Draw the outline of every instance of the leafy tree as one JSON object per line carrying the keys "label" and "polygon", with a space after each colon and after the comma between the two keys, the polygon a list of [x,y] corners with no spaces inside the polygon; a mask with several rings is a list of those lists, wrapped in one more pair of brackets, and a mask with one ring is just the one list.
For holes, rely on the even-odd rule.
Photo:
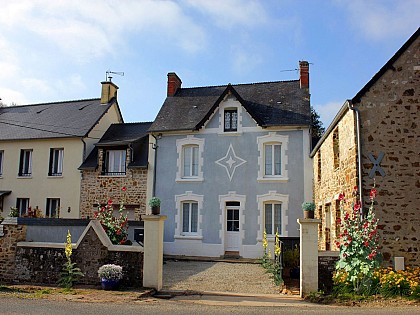
{"label": "leafy tree", "polygon": [[311,129],[312,143],[312,147],[316,147],[315,146],[320,139],[322,135],[325,131],[325,129],[321,120],[319,115],[313,107],[311,105]]}

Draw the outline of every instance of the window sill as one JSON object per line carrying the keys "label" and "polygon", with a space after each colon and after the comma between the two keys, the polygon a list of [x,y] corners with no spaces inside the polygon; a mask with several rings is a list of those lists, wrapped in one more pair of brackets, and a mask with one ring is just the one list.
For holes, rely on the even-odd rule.
{"label": "window sill", "polygon": [[259,182],[288,182],[289,180],[289,178],[287,177],[258,177],[257,180]]}
{"label": "window sill", "polygon": [[192,240],[202,240],[203,238],[203,236],[197,235],[176,235],[175,234],[174,239]]}
{"label": "window sill", "polygon": [[18,179],[32,179],[32,175],[30,176],[17,176]]}
{"label": "window sill", "polygon": [[242,135],[242,131],[234,131],[236,132],[232,131],[233,132],[226,131],[222,131],[224,132],[219,132],[218,135],[221,136],[240,136]]}
{"label": "window sill", "polygon": [[63,175],[49,175],[46,177],[51,178],[63,178]]}
{"label": "window sill", "polygon": [[176,178],[176,182],[180,183],[185,182],[183,183],[194,182],[203,182],[204,180],[204,178]]}

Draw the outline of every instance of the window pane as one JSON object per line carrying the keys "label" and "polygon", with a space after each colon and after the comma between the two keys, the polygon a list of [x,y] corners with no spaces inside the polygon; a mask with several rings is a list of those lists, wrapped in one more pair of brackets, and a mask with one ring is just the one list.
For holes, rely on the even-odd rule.
{"label": "window pane", "polygon": [[227,212],[227,220],[233,220],[233,211],[232,209],[228,209]]}
{"label": "window pane", "polygon": [[192,176],[198,176],[198,146],[195,146],[191,148],[192,150]]}
{"label": "window pane", "polygon": [[0,151],[0,176],[2,175],[3,169],[3,151]]}
{"label": "window pane", "polygon": [[237,129],[237,112],[235,111],[231,113],[231,130],[232,130],[236,131]]}
{"label": "window pane", "polygon": [[191,206],[191,232],[197,232],[198,224],[198,203],[192,203]]}
{"label": "window pane", "polygon": [[272,225],[272,204],[265,204],[265,229],[267,234],[273,234]]}
{"label": "window pane", "polygon": [[282,233],[281,228],[281,204],[274,204],[274,232],[278,231],[279,235],[280,234]]}
{"label": "window pane", "polygon": [[281,175],[281,145],[274,145],[274,160],[275,166],[274,175]]}
{"label": "window pane", "polygon": [[272,175],[272,145],[265,145],[265,175]]}
{"label": "window pane", "polygon": [[224,116],[225,116],[224,121],[224,129],[226,130],[230,130],[231,128],[231,113],[227,111],[225,111]]}
{"label": "window pane", "polygon": [[189,232],[189,208],[190,204],[188,203],[183,203],[183,232]]}
{"label": "window pane", "polygon": [[191,162],[191,147],[184,147],[183,152],[184,150],[183,158],[184,156],[184,163],[183,176],[190,176],[191,174],[191,166],[190,168]]}
{"label": "window pane", "polygon": [[239,210],[233,210],[234,214],[234,220],[239,220]]}

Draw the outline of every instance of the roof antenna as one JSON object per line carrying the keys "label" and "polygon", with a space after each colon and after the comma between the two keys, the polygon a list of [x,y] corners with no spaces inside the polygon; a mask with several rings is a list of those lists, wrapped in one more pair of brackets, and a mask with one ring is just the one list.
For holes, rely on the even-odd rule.
{"label": "roof antenna", "polygon": [[114,74],[122,76],[124,76],[124,72],[115,72],[108,70],[106,72],[106,81],[107,81],[111,82],[112,80],[112,76],[110,76],[110,74]]}

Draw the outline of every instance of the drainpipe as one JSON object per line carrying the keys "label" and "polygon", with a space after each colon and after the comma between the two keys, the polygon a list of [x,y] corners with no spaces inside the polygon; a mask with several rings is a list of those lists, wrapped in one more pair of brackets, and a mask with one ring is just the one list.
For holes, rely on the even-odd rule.
{"label": "drainpipe", "polygon": [[157,146],[158,141],[158,137],[156,137],[153,133],[152,135],[155,140],[155,142],[156,143],[152,144],[152,149],[156,150],[155,151],[154,158],[153,182],[152,195],[153,198],[155,196],[156,184],[156,168],[157,158],[157,154],[158,144]]}
{"label": "drainpipe", "polygon": [[361,215],[363,215],[363,208],[364,206],[363,201],[363,197],[362,176],[362,147],[360,131],[361,123],[360,114],[360,110],[356,107],[354,105],[350,99],[348,102],[348,108],[354,111],[356,115],[356,136],[357,140],[358,162],[358,177],[359,195],[359,199],[361,206]]}
{"label": "drainpipe", "polygon": [[85,160],[86,156],[86,143],[82,137],[81,140],[83,144],[83,149],[82,164],[84,160]]}

